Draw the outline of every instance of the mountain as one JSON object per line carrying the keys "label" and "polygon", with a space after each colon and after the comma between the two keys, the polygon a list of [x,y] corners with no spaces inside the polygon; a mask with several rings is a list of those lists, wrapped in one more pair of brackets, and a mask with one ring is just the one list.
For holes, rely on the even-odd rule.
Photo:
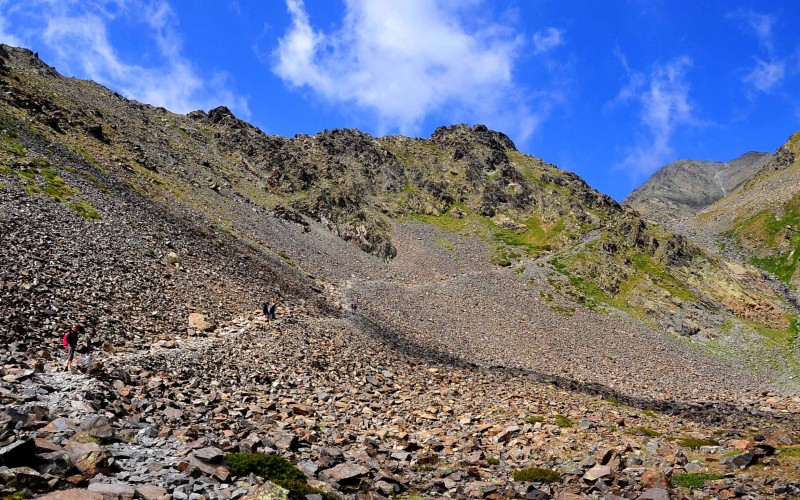
{"label": "mountain", "polygon": [[773,157],[767,153],[750,152],[726,163],[694,160],[680,160],[662,167],[623,201],[638,211],[645,217],[670,227],[696,214],[734,190],[755,176],[760,169]]}
{"label": "mountain", "polygon": [[727,254],[737,256],[758,266],[795,290],[800,286],[800,276],[797,271],[798,255],[800,248],[800,170],[800,132],[792,135],[786,143],[778,149],[773,157],[756,175],[741,186],[680,225],[679,230],[717,247]]}
{"label": "mountain", "polygon": [[[750,470],[759,475],[759,495],[800,491],[790,479],[800,402],[797,397],[796,309],[787,294],[750,265],[725,259],[677,233],[670,232],[586,185],[579,177],[519,151],[507,136],[480,125],[439,127],[430,138],[374,137],[356,130],[333,130],[290,138],[268,135],[222,108],[179,115],[125,98],[92,82],[63,77],[28,50],[2,46],[0,55],[0,319],[4,334],[0,423],[0,482],[8,494],[80,487],[113,489],[103,477],[133,489],[146,484],[181,498],[197,491],[211,498],[243,494],[258,487],[227,453],[260,451],[279,455],[302,467],[310,485],[336,499],[359,490],[365,499],[407,495],[498,498],[606,491],[625,493],[686,488],[661,470],[696,473],[687,460],[702,444],[712,447],[702,468],[717,473],[783,450],[789,461]],[[88,325],[79,374],[60,371],[60,332],[74,320]],[[556,484],[513,480],[514,473],[533,466]],[[258,315],[261,302],[279,301],[278,321],[270,324]],[[735,478],[719,488],[729,493],[753,481]],[[749,441],[755,425],[769,442]]]}

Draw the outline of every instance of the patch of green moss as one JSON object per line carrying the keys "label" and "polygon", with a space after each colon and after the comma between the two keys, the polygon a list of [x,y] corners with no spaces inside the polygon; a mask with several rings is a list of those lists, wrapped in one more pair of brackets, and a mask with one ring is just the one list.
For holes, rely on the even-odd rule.
{"label": "patch of green moss", "polygon": [[555,483],[561,481],[561,476],[559,472],[554,470],[536,467],[528,467],[530,468],[521,469],[513,471],[512,478],[516,481],[547,483]]}
{"label": "patch of green moss", "polygon": [[294,466],[287,460],[278,455],[266,455],[262,453],[249,454],[245,453],[232,453],[225,456],[230,472],[235,476],[243,477],[252,473],[266,480],[272,481],[280,486],[289,490],[289,498],[293,500],[304,500],[305,495],[319,493],[319,491],[309,486],[305,474]]}
{"label": "patch of green moss", "polygon": [[87,202],[83,200],[79,200],[72,203],[67,203],[66,205],[69,209],[82,216],[84,219],[92,221],[93,220],[100,220],[101,216],[92,205]]}
{"label": "patch of green moss", "polygon": [[17,156],[25,156],[27,153],[27,148],[23,145],[15,140],[15,137],[6,133],[2,133],[0,136],[0,148]]}
{"label": "patch of green moss", "polygon": [[486,460],[487,463],[492,466],[496,466],[500,464],[500,459],[497,457],[487,457]]}
{"label": "patch of green moss", "polygon": [[676,487],[683,487],[692,489],[701,488],[705,485],[705,481],[711,481],[725,478],[724,474],[712,473],[683,473],[673,475],[671,479],[672,485]]}
{"label": "patch of green moss", "polygon": [[540,415],[533,415],[526,418],[525,421],[526,422],[530,424],[541,423],[539,422],[544,422],[544,417]]}
{"label": "patch of green moss", "polygon": [[563,428],[570,428],[574,426],[574,424],[568,416],[558,414],[553,416],[554,422],[558,427]]}
{"label": "patch of green moss", "polygon": [[661,433],[658,432],[649,428],[640,426],[630,429],[629,433],[636,435],[641,435],[653,438],[661,436]]}
{"label": "patch of green moss", "polygon": [[800,446],[780,446],[776,448],[780,457],[800,457]]}

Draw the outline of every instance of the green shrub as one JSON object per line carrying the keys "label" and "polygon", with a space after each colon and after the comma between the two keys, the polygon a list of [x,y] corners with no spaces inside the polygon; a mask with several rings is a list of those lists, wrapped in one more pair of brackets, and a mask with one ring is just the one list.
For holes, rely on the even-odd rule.
{"label": "green shrub", "polygon": [[715,446],[719,444],[718,441],[711,439],[698,439],[687,437],[683,437],[678,439],[678,445],[692,449],[698,449],[702,446]]}
{"label": "green shrub", "polygon": [[555,415],[554,420],[556,425],[561,428],[570,428],[574,426],[574,423],[567,416],[561,415]]}
{"label": "green shrub", "polygon": [[289,461],[278,455],[266,455],[262,453],[251,454],[247,453],[233,453],[225,455],[231,474],[241,477],[252,473],[264,479],[271,481],[288,490],[290,499],[302,500],[308,494],[320,493],[315,489],[310,487],[303,472],[292,465]]}
{"label": "green shrub", "polygon": [[647,427],[638,427],[631,429],[630,433],[637,435],[642,435],[653,438],[658,437],[662,434]]}
{"label": "green shrub", "polygon": [[716,480],[724,478],[724,474],[712,473],[685,473],[681,474],[676,474],[672,476],[671,481],[673,486],[691,488],[702,488],[707,480]]}
{"label": "green shrub", "polygon": [[487,463],[492,466],[499,465],[500,461],[501,460],[497,457],[487,457],[486,460]]}
{"label": "green shrub", "polygon": [[554,470],[536,467],[531,467],[523,469],[517,470],[512,473],[512,478],[516,481],[547,483],[553,483],[558,482],[562,479],[560,473]]}
{"label": "green shrub", "polygon": [[534,423],[544,422],[545,418],[539,415],[533,415],[528,417],[525,421],[530,424],[536,424]]}

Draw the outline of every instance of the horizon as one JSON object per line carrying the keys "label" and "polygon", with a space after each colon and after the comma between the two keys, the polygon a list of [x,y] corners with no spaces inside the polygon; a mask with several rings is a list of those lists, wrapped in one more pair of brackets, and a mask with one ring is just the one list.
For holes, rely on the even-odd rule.
{"label": "horizon", "polygon": [[373,136],[400,135],[428,138],[438,126],[482,124],[509,135],[519,150],[579,175],[592,187],[620,201],[664,165],[681,159],[728,162],[751,151],[774,153],[800,126],[800,43],[792,35],[800,17],[800,4],[749,1],[701,3],[620,1],[607,5],[544,1],[531,5],[512,0],[458,2],[410,0],[401,5],[386,1],[350,0],[339,2],[289,0],[269,3],[231,0],[198,7],[193,0],[95,0],[91,2],[35,0],[26,3],[0,0],[0,42],[31,49],[63,75],[95,81],[129,98],[180,113],[223,106],[266,133],[289,137],[340,128],[358,129]]}

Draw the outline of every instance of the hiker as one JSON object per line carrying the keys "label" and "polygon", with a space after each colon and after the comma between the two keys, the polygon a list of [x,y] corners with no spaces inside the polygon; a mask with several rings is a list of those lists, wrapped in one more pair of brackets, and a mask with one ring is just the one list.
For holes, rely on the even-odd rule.
{"label": "hiker", "polygon": [[262,302],[262,312],[265,317],[269,318],[269,309],[270,305],[268,302],[264,302],[263,304]]}
{"label": "hiker", "polygon": [[73,362],[74,356],[78,341],[79,334],[83,332],[83,327],[76,323],[72,325],[70,329],[64,335],[62,342],[69,347],[69,352],[67,361],[65,363],[65,370],[70,370]]}
{"label": "hiker", "polygon": [[268,320],[272,321],[276,319],[276,314],[277,303],[270,303],[268,307]]}
{"label": "hiker", "polygon": [[357,303],[353,302],[352,304],[351,302],[351,313],[354,314],[356,313],[357,309]]}

